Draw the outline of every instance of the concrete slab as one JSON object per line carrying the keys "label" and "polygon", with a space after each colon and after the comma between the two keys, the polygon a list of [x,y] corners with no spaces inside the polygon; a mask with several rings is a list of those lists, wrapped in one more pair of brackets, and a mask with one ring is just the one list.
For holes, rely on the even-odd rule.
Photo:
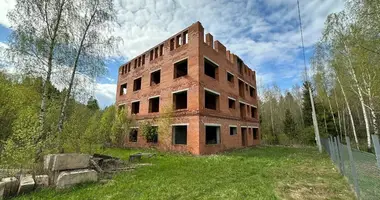
{"label": "concrete slab", "polygon": [[98,179],[98,175],[96,171],[94,170],[84,169],[84,170],[64,171],[60,173],[57,179],[56,183],[56,187],[59,189],[67,188],[73,186],[77,184],[89,182],[96,182]]}

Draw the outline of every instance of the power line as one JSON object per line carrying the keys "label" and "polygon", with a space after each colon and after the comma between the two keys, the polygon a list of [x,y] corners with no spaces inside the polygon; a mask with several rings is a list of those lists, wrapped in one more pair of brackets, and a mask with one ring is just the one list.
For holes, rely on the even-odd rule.
{"label": "power line", "polygon": [[[321,142],[319,132],[318,123],[317,121],[315,108],[314,101],[311,88],[311,84],[309,84],[305,86],[309,88],[308,89],[310,97],[310,101],[312,109],[312,116],[314,128],[315,135],[315,139],[320,153],[321,151],[322,153],[322,149]],[[305,83],[308,79],[308,76],[307,69],[305,51],[303,37],[302,23],[301,18],[300,11],[299,0],[297,0],[298,12],[299,17],[299,21],[301,37],[303,54],[304,63],[305,73]]]}
{"label": "power line", "polygon": [[304,75],[305,81],[309,80],[308,79],[307,67],[306,62],[306,58],[304,45],[303,32],[301,16],[300,11],[299,0],[297,0],[298,12],[299,22],[301,38],[302,47],[303,57],[305,74]]}

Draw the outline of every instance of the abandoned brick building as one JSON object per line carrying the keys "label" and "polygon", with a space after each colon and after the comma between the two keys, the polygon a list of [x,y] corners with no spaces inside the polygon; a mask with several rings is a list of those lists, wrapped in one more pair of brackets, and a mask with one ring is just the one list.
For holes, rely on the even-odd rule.
{"label": "abandoned brick building", "polygon": [[[204,29],[199,21],[126,63],[119,68],[118,83],[116,98],[116,104],[120,110],[124,107],[126,111],[133,115],[136,120],[136,126],[131,128],[131,131],[125,142],[126,146],[133,147],[143,147],[154,146],[158,148],[167,148],[171,150],[189,152],[196,154],[210,154],[229,149],[256,145],[260,143],[258,103],[255,72],[248,68],[240,58],[227,50],[225,46],[218,41],[213,41],[213,36],[209,33],[204,36]],[[170,116],[172,121],[169,133],[164,135],[159,135],[147,141],[138,128],[142,121],[149,121],[153,126],[163,113],[166,107],[172,107]]]}

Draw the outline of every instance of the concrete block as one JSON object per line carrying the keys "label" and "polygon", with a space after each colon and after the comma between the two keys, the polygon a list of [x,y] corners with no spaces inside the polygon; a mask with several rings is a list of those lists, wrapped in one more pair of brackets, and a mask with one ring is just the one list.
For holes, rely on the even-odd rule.
{"label": "concrete block", "polygon": [[8,178],[4,178],[0,181],[4,183],[4,189],[3,196],[5,197],[9,197],[13,196],[17,194],[19,182],[17,178],[13,177],[6,177]]}
{"label": "concrete block", "polygon": [[35,182],[32,175],[28,174],[24,175],[21,175],[20,178],[20,183],[19,185],[17,194],[24,194],[33,191],[35,184]]}
{"label": "concrete block", "polygon": [[52,166],[50,170],[53,171],[69,170],[74,169],[81,169],[88,168],[90,164],[90,155],[86,154],[77,154],[73,153],[75,154],[54,154]]}
{"label": "concrete block", "polygon": [[49,185],[49,176],[47,175],[36,175],[34,180],[35,180],[36,189],[37,188],[41,188],[48,187]]}
{"label": "concrete block", "polygon": [[96,171],[94,170],[84,169],[84,170],[64,171],[60,173],[57,179],[56,183],[56,187],[59,189],[67,188],[73,186],[77,184],[89,182],[96,182],[98,179],[98,175]]}
{"label": "concrete block", "polygon": [[53,154],[49,154],[45,156],[44,157],[44,170],[51,170],[53,163],[53,162],[55,155]]}

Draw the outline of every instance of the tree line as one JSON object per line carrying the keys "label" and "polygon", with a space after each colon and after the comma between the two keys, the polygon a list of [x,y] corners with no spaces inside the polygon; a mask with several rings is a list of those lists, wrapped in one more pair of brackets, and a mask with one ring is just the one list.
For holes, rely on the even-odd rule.
{"label": "tree line", "polygon": [[[74,150],[81,151],[84,146],[74,141],[80,138],[84,140],[96,140],[92,136],[100,137],[92,123],[103,118],[103,115],[113,115],[109,120],[107,126],[112,127],[116,114],[106,114],[110,112],[116,113],[112,106],[102,111],[87,106],[74,101],[75,87],[81,84],[81,79],[95,80],[107,72],[106,64],[107,56],[113,53],[119,39],[114,37],[110,33],[116,24],[116,20],[113,0],[40,0],[36,1],[24,0],[16,0],[15,8],[6,15],[10,21],[12,31],[8,41],[9,48],[6,49],[7,63],[12,63],[20,76],[16,78],[1,72],[2,88],[0,120],[2,125],[0,141],[1,141],[0,152],[5,155],[12,154],[8,159],[27,156],[39,161],[47,151],[61,152]],[[52,84],[53,79],[62,80],[64,91],[58,91]],[[70,74],[69,79],[62,76],[66,73]],[[106,141],[111,138],[104,138],[100,140]],[[87,103],[94,103],[94,98]],[[90,131],[86,129],[90,128],[96,131]],[[6,156],[1,156],[3,160]]]}
{"label": "tree line", "polygon": [[369,1],[347,0],[343,11],[336,13],[330,14],[326,20],[322,37],[315,46],[313,55],[311,59],[312,74],[311,81],[305,81],[302,88],[294,86],[292,90],[283,94],[276,86],[269,89],[264,89],[261,101],[261,127],[265,134],[264,139],[269,143],[313,143],[314,137],[312,127],[310,99],[307,94],[308,87],[312,88],[312,92],[315,103],[318,121],[318,126],[322,136],[332,135],[341,137],[348,136],[353,140],[356,148],[369,151],[372,149],[371,134],[379,134],[379,127],[378,123],[380,84],[378,76],[380,72],[380,1],[376,0]]}
{"label": "tree line", "polygon": [[[42,150],[41,154],[55,153],[59,152],[58,145],[57,125],[61,110],[61,104],[66,95],[67,89],[60,91],[51,84],[48,85],[49,94],[47,97],[47,108],[45,129],[48,133],[43,141],[36,142],[39,136],[39,120],[41,95],[44,82],[42,78],[20,77],[15,78],[14,76],[0,72],[0,114],[0,163],[12,166],[25,166],[29,167],[34,164],[38,156],[36,153],[38,149]],[[73,97],[68,100],[67,104],[66,119],[64,124],[64,128],[61,133],[61,144],[66,152],[80,152],[91,153],[103,151],[107,147],[123,147],[125,139],[129,131],[129,127],[133,126],[134,120],[132,117],[128,116],[126,111],[122,110],[117,111],[114,104],[101,110],[98,105],[97,100],[91,97],[86,104],[80,103]]]}

